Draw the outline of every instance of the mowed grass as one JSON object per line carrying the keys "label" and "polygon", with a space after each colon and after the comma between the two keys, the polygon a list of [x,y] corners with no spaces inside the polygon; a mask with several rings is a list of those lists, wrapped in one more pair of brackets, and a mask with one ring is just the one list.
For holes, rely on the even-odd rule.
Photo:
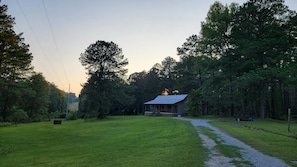
{"label": "mowed grass", "polygon": [[236,123],[238,125],[257,130],[261,130],[266,132],[271,133],[282,135],[295,138],[297,139],[297,123],[292,121],[290,125],[290,132],[288,132],[288,122],[284,121],[275,120],[271,119],[259,119],[254,122],[246,121],[233,122]]}
{"label": "mowed grass", "polygon": [[21,124],[16,126],[4,127],[0,128],[0,167],[13,166],[94,166],[115,166],[119,167],[132,166],[203,166],[203,162],[207,157],[207,152],[203,146],[195,128],[188,122],[176,120],[169,117],[153,117],[135,116],[133,117],[110,117],[104,120],[88,120],[64,121],[62,125],[53,125],[52,122],[47,122],[28,124]]}
{"label": "mowed grass", "polygon": [[[210,123],[213,125],[232,136],[242,141],[246,144],[249,145],[255,149],[260,151],[265,154],[270,156],[277,157],[283,160],[287,163],[293,166],[297,166],[297,164],[291,162],[297,160],[297,140],[286,136],[295,136],[294,131],[290,133],[287,132],[287,124],[284,122],[277,122],[269,120],[257,120],[257,122],[239,122],[228,120],[214,120]],[[292,127],[293,129],[297,128],[296,124],[293,124]]]}

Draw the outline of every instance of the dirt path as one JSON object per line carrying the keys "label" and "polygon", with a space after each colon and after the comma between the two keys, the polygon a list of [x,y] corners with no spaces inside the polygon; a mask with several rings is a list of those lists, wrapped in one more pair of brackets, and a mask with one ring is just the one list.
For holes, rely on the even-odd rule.
{"label": "dirt path", "polygon": [[[192,125],[196,127],[206,127],[212,130],[220,139],[224,144],[237,147],[240,148],[240,153],[242,157],[243,158],[230,158],[223,155],[219,153],[214,149],[213,149],[216,145],[217,143],[206,135],[199,133],[200,138],[203,140],[204,146],[210,150],[209,160],[205,162],[205,165],[209,167],[229,167],[236,166],[235,162],[239,163],[240,166],[244,166],[267,167],[290,167],[285,162],[279,159],[274,157],[268,156],[254,149],[240,141],[222,132],[208,123],[208,120],[202,120],[183,118],[178,118],[176,119],[187,121],[191,121]],[[247,163],[244,162],[249,162]]]}

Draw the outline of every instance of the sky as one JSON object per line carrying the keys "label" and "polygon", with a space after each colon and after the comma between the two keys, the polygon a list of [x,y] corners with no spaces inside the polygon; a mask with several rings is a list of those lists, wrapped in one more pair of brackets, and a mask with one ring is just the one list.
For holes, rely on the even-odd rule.
{"label": "sky", "polygon": [[[81,64],[79,60],[81,53],[84,53],[88,46],[99,40],[115,42],[122,50],[129,63],[126,67],[128,71],[127,77],[134,72],[148,71],[154,64],[163,62],[164,58],[169,56],[179,61],[176,49],[182,45],[188,37],[194,34],[199,34],[200,30],[200,23],[205,20],[208,10],[215,0],[105,0],[2,0],[2,4],[8,5],[8,14],[15,18],[15,29],[16,33],[22,33],[26,44],[30,44],[30,51],[34,57],[32,63],[35,72],[41,72],[48,82],[54,83],[60,89],[66,92],[73,92],[78,96],[84,83],[86,82],[88,77],[85,69]],[[285,0],[285,4],[292,10],[297,11],[297,0]],[[241,5],[248,0],[218,0],[225,5],[235,2]]]}

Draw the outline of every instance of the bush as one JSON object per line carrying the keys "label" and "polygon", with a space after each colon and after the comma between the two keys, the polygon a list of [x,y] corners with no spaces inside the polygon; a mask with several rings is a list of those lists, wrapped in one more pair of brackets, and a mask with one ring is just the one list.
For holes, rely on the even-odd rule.
{"label": "bush", "polygon": [[9,122],[0,122],[0,127],[4,127],[11,126],[11,123]]}
{"label": "bush", "polygon": [[66,117],[66,113],[64,112],[57,111],[53,113],[51,113],[51,117],[56,118],[61,118],[62,119]]}
{"label": "bush", "polygon": [[12,113],[9,117],[8,120],[10,120],[10,122],[14,122],[15,124],[19,123],[24,122],[27,120],[28,120],[28,116],[26,112],[22,109],[20,109],[15,107],[12,109]]}
{"label": "bush", "polygon": [[77,120],[78,119],[77,112],[69,112],[68,117],[67,115],[66,120]]}

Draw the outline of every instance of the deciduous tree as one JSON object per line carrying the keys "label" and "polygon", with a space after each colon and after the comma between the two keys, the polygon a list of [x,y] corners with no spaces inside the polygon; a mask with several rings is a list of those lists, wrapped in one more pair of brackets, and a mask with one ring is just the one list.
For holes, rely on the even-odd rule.
{"label": "deciduous tree", "polygon": [[22,105],[21,105],[24,110],[27,111],[29,118],[34,121],[40,121],[41,116],[47,114],[48,107],[49,103],[49,92],[50,94],[49,84],[45,79],[41,73],[37,73],[32,75],[27,82],[27,93],[25,93],[22,100],[21,101]]}

